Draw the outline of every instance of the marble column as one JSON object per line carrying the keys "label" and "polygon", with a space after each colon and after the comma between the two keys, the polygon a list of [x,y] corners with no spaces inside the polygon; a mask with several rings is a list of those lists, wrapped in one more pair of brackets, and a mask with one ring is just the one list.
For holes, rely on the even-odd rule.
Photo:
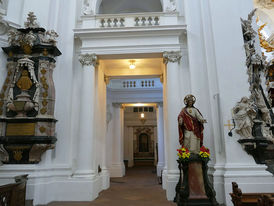
{"label": "marble column", "polygon": [[79,60],[82,65],[82,87],[80,103],[79,108],[80,106],[80,123],[79,130],[78,151],[77,166],[73,177],[93,178],[96,174],[95,160],[94,151],[94,140],[95,136],[94,129],[94,113],[95,91],[95,69],[97,62],[97,56],[94,54],[80,54]]}
{"label": "marble column", "polygon": [[164,133],[163,116],[163,103],[158,103],[156,112],[157,116],[157,130],[158,148],[158,154],[157,171],[157,176],[161,176],[163,170],[165,165],[165,159],[164,142]]}
{"label": "marble column", "polygon": [[178,127],[177,118],[179,113],[181,109],[181,103],[180,80],[180,68],[179,68],[181,56],[181,51],[175,52],[164,52],[163,56],[166,67],[166,111],[167,111],[165,119],[167,122],[166,142],[165,146],[167,151],[167,161],[166,192],[168,200],[173,200],[175,187],[178,181],[179,177],[179,173],[178,166],[176,161],[177,157],[177,151],[175,151],[179,148],[178,133]]}
{"label": "marble column", "polygon": [[113,135],[112,144],[112,162],[110,170],[110,176],[113,177],[121,177],[125,175],[125,168],[123,154],[124,145],[123,147],[124,129],[124,109],[122,105],[121,104],[113,103],[114,115]]}
{"label": "marble column", "polygon": [[133,127],[128,127],[128,144],[129,154],[128,163],[128,167],[133,167],[134,165],[134,155],[133,140]]}

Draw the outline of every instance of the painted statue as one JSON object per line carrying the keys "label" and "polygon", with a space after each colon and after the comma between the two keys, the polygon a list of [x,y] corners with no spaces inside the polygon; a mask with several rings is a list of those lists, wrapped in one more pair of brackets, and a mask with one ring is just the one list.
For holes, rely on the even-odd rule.
{"label": "painted statue", "polygon": [[204,128],[203,123],[207,122],[203,117],[199,110],[193,106],[196,100],[196,99],[192,94],[188,95],[184,98],[184,102],[186,106],[182,109],[178,117],[179,135],[179,141],[181,145],[189,149],[190,152],[198,154],[200,150],[200,148],[203,144],[203,132]]}

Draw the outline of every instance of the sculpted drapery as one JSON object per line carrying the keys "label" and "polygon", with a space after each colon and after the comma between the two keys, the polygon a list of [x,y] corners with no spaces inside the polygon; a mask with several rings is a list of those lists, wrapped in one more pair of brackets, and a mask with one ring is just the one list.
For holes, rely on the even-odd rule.
{"label": "sculpted drapery", "polygon": [[203,132],[204,128],[203,123],[206,123],[206,121],[203,117],[199,110],[192,105],[194,104],[196,99],[193,95],[187,95],[184,100],[186,107],[182,109],[178,117],[179,137],[179,141],[181,145],[187,148],[193,153],[199,153],[200,148],[203,144]]}

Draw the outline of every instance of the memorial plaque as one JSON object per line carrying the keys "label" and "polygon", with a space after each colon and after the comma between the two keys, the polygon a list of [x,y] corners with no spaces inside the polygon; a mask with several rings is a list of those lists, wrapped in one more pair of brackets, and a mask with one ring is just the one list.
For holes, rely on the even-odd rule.
{"label": "memorial plaque", "polygon": [[6,136],[24,136],[35,135],[35,123],[8,123],[7,125],[6,132]]}

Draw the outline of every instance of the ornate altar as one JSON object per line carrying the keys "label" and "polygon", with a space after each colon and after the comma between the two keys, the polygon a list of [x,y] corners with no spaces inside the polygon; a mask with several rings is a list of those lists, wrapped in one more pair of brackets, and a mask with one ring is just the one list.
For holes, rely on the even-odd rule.
{"label": "ornate altar", "polygon": [[55,91],[54,84],[52,76],[55,65],[55,57],[61,55],[61,53],[56,46],[57,33],[52,30],[47,31],[36,23],[36,16],[30,11],[24,28],[9,31],[9,47],[2,48],[4,52],[8,55],[7,62],[7,75],[1,90],[0,91],[0,146],[1,162],[9,164],[24,164],[39,163],[42,154],[47,150],[54,148],[54,144],[57,140],[55,134],[55,125],[57,120],[54,117]]}

